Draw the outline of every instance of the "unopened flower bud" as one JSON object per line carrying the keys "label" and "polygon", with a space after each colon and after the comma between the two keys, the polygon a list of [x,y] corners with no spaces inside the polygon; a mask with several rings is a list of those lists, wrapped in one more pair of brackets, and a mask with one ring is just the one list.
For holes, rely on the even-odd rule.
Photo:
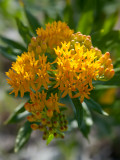
{"label": "unopened flower bud", "polygon": [[99,69],[99,75],[101,76],[104,72],[104,67],[102,65]]}
{"label": "unopened flower bud", "polygon": [[111,79],[114,75],[115,73],[114,69],[111,69],[111,71],[108,67],[105,71],[105,74],[104,74],[107,79]]}
{"label": "unopened flower bud", "polygon": [[42,118],[42,114],[41,113],[37,111],[35,116],[37,119],[41,119]]}
{"label": "unopened flower bud", "polygon": [[32,46],[36,46],[37,44],[36,38],[34,37],[32,37],[31,42]]}
{"label": "unopened flower bud", "polygon": [[30,104],[28,103],[27,102],[24,106],[27,111],[30,112],[31,112],[30,108]]}
{"label": "unopened flower bud", "polygon": [[44,117],[41,122],[43,125],[46,125],[46,119]]}
{"label": "unopened flower bud", "polygon": [[113,65],[112,63],[109,67],[109,69],[113,69]]}
{"label": "unopened flower bud", "polygon": [[110,58],[110,54],[111,53],[107,52],[105,54],[105,59],[109,59]]}
{"label": "unopened flower bud", "polygon": [[41,48],[42,47],[38,46],[36,48],[36,53],[39,54],[42,52]]}
{"label": "unopened flower bud", "polygon": [[33,115],[29,115],[31,116],[27,116],[27,120],[30,122],[36,121],[35,120],[35,119]]}
{"label": "unopened flower bud", "polygon": [[58,127],[58,125],[59,125],[57,121],[54,121],[53,124],[54,127]]}
{"label": "unopened flower bud", "polygon": [[111,65],[112,61],[110,58],[106,61],[106,66],[109,67]]}
{"label": "unopened flower bud", "polygon": [[58,136],[58,135],[55,131],[54,136],[56,139]]}
{"label": "unopened flower bud", "polygon": [[53,112],[50,108],[47,112],[47,115],[50,119],[53,115]]}
{"label": "unopened flower bud", "polygon": [[39,129],[40,131],[44,131],[45,129],[45,127],[41,125],[40,124]]}
{"label": "unopened flower bud", "polygon": [[91,42],[92,41],[87,38],[84,43],[86,47],[90,48],[92,44]]}
{"label": "unopened flower bud", "polygon": [[60,127],[60,131],[64,131],[64,127],[62,127],[64,126]]}
{"label": "unopened flower bud", "polygon": [[40,127],[36,124],[32,124],[31,127],[33,130],[36,130]]}
{"label": "unopened flower bud", "polygon": [[52,127],[52,125],[51,121],[47,121],[47,124],[45,124],[49,127]]}

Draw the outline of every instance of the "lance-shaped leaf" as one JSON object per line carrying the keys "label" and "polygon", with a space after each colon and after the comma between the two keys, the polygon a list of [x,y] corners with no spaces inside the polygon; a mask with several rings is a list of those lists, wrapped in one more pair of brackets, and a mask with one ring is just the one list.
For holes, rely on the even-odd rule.
{"label": "lance-shaped leaf", "polygon": [[104,23],[102,29],[103,27],[104,32],[103,33],[104,35],[111,31],[115,25],[118,19],[118,11],[114,12],[114,13],[110,15],[110,17],[106,19]]}
{"label": "lance-shaped leaf", "polygon": [[114,68],[116,68],[120,67],[120,57],[118,58],[117,58],[115,62],[113,64]]}
{"label": "lance-shaped leaf", "polygon": [[82,104],[84,115],[82,124],[80,130],[85,138],[88,138],[88,136],[90,132],[91,127],[93,124],[92,116],[90,112],[87,107],[86,103],[84,101]]}
{"label": "lance-shaped leaf", "polygon": [[71,29],[74,29],[75,28],[74,24],[73,11],[72,6],[70,4],[66,4],[65,8],[64,9],[64,13],[63,17],[65,17],[63,19],[68,25]]}
{"label": "lance-shaped leaf", "polygon": [[[116,49],[116,46],[119,46],[120,42],[120,31],[114,30],[111,31],[104,35],[104,30],[102,30],[100,31],[95,33],[91,35],[92,40],[93,44],[93,46],[96,46],[104,52],[105,52],[111,49],[112,48]],[[98,37],[100,38],[97,38]]]}
{"label": "lance-shaped leaf", "polygon": [[17,17],[16,20],[19,32],[21,36],[26,44],[27,46],[29,44],[32,36],[30,32],[28,27],[26,26],[24,26],[24,25]]}
{"label": "lance-shaped leaf", "polygon": [[74,105],[75,111],[76,119],[78,123],[78,127],[81,129],[82,124],[83,120],[83,108],[81,103],[79,99],[80,98],[73,98],[72,101]]}
{"label": "lance-shaped leaf", "polygon": [[1,54],[8,59],[12,61],[16,61],[17,55],[16,57],[15,53],[12,48],[8,47],[4,47],[0,46],[0,54]]}
{"label": "lance-shaped leaf", "polygon": [[94,2],[93,4],[94,0],[88,1],[90,0],[87,0],[85,6],[84,6],[82,14],[80,16],[76,30],[77,31],[79,31],[84,34],[90,34],[91,31],[93,26],[94,16]]}
{"label": "lance-shaped leaf", "polygon": [[17,118],[18,120],[18,115],[23,112],[25,111],[24,104],[26,103],[20,103],[22,104],[18,105],[10,116],[5,122],[5,124],[14,123],[16,123]]}
{"label": "lance-shaped leaf", "polygon": [[14,151],[17,152],[26,144],[29,139],[32,132],[31,126],[30,128],[31,123],[27,122],[19,129],[16,139]]}
{"label": "lance-shaped leaf", "polygon": [[99,104],[96,102],[91,98],[89,99],[84,99],[84,101],[89,109],[91,110],[91,109],[99,113],[99,114],[103,114],[106,115],[106,113],[105,113],[100,105],[101,104]]}
{"label": "lance-shaped leaf", "polygon": [[26,8],[24,8],[27,19],[30,26],[34,34],[36,35],[36,29],[39,27],[41,27],[41,25],[35,16]]}
{"label": "lance-shaped leaf", "polygon": [[47,145],[54,139],[54,135],[52,134],[50,134],[48,138],[46,143]]}
{"label": "lance-shaped leaf", "polygon": [[1,36],[0,35],[0,39],[9,46],[13,48],[22,50],[22,52],[27,50],[26,49],[21,43],[20,43],[5,37]]}

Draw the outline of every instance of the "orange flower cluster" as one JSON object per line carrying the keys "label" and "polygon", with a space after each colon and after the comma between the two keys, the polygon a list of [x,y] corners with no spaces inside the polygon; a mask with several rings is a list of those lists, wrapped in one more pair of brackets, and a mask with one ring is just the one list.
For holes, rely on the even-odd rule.
{"label": "orange flower cluster", "polygon": [[33,50],[37,54],[41,54],[46,52],[50,53],[51,51],[53,54],[53,48],[57,46],[60,46],[62,41],[63,42],[66,41],[67,43],[70,39],[71,41],[71,35],[72,37],[73,30],[69,29],[69,28],[66,23],[60,21],[58,22],[53,22],[52,24],[48,23],[46,26],[46,29],[40,28],[37,29],[37,35],[38,35],[37,37],[33,37],[31,41],[31,42],[28,47],[28,51],[32,51]]}
{"label": "orange flower cluster", "polygon": [[[60,112],[59,106],[64,106],[64,104],[58,102],[58,99],[57,92],[54,96],[51,92],[51,95],[48,100],[46,97],[48,95],[43,90],[42,93],[38,92],[34,93],[32,92],[30,93],[31,103],[26,103],[25,105],[25,109],[32,114],[27,117],[28,121],[33,122],[33,123],[31,126],[32,129],[34,130],[39,129],[39,130],[44,132],[43,135],[43,139],[47,139],[50,134],[54,134],[54,135],[56,138],[61,137],[63,137],[63,135],[64,134],[60,133],[67,130],[67,121],[65,115]],[[40,124],[35,124],[38,123]],[[62,132],[59,132],[60,131]]]}
{"label": "orange flower cluster", "polygon": [[[31,125],[32,129],[39,129],[44,132],[43,139],[47,139],[51,132],[56,137],[63,136],[62,131],[66,131],[67,127],[67,121],[65,115],[60,112],[60,106],[65,106],[59,102],[60,98],[68,95],[72,98],[80,97],[80,101],[83,102],[85,98],[89,98],[90,92],[93,88],[92,80],[108,80],[114,76],[114,71],[112,61],[110,58],[110,55],[107,51],[104,55],[99,49],[92,46],[91,37],[89,36],[83,35],[79,32],[75,33],[67,26],[67,24],[59,21],[59,22],[48,23],[45,29],[41,28],[37,28],[37,37],[33,37],[28,47],[28,52],[23,53],[21,56],[18,56],[17,61],[13,63],[11,68],[6,74],[10,79],[6,79],[13,89],[11,93],[15,93],[15,96],[17,96],[19,91],[21,93],[21,97],[23,97],[25,92],[30,92],[30,103],[25,104],[25,108],[31,115],[27,117],[28,121],[34,123]],[[54,89],[57,91],[54,93]]]}
{"label": "orange flower cluster", "polygon": [[10,70],[5,74],[10,78],[6,80],[8,81],[8,82],[11,86],[12,89],[13,87],[13,91],[11,93],[15,92],[15,96],[17,97],[19,90],[21,93],[21,97],[23,97],[25,92],[29,92],[32,90],[38,91],[41,87],[43,85],[45,89],[48,89],[48,84],[50,83],[49,79],[49,75],[47,72],[47,71],[51,71],[51,67],[49,62],[47,62],[47,57],[44,55],[40,56],[39,54],[39,58],[36,60],[34,52],[33,51],[31,52],[24,53],[20,56],[18,56],[17,61],[12,63],[12,69],[8,69]]}
{"label": "orange flower cluster", "polygon": [[[80,98],[81,102],[83,102],[85,97],[89,99],[89,95],[91,90],[93,89],[92,80],[101,80],[102,78],[107,79],[109,79],[113,77],[114,73],[113,66],[111,63],[110,55],[108,52],[101,56],[101,52],[97,49],[96,49],[89,45],[90,46],[85,46],[86,39],[85,41],[84,39],[83,43],[74,42],[73,46],[73,41],[68,43],[64,42],[60,48],[59,45],[55,51],[55,52],[57,56],[55,63],[57,63],[56,78],[56,85],[53,87],[59,87],[59,91],[60,89],[62,93],[63,91],[62,97],[65,97],[68,93],[71,98],[81,97]],[[78,34],[79,40],[82,34]],[[72,95],[72,92],[77,93],[74,95]],[[89,39],[89,44],[91,44],[90,41]]]}
{"label": "orange flower cluster", "polygon": [[[56,50],[55,48],[55,53],[57,54],[57,58],[56,61],[58,65],[57,67],[56,74],[56,80],[57,84],[54,86],[55,88],[59,86],[59,89],[63,92],[62,97],[65,97],[68,93],[71,98],[80,97],[81,97],[81,102],[83,102],[84,98],[84,97],[89,98],[88,95],[91,89],[92,90],[93,89],[92,80],[93,79],[95,79],[96,80],[99,75],[99,72],[100,62],[95,55],[95,52],[91,49],[84,52],[84,45],[80,46],[80,43],[76,43],[74,47],[74,51],[70,49],[70,42],[68,43],[64,42],[66,43],[63,43],[61,48],[59,47],[58,46]],[[72,91],[76,91],[76,93],[73,97],[72,92]]]}

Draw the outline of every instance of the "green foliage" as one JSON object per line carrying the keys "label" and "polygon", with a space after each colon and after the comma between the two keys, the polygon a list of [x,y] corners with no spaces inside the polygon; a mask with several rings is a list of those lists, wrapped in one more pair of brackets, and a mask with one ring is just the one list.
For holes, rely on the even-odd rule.
{"label": "green foliage", "polygon": [[91,33],[92,30],[94,17],[93,18],[94,10],[93,11],[94,4],[94,0],[91,1],[87,0],[87,2],[83,9],[81,14],[80,17],[79,21],[78,22],[77,29],[76,30],[81,32],[82,33],[87,35]]}
{"label": "green foliage", "polygon": [[83,120],[80,130],[82,133],[84,137],[88,139],[89,134],[91,129],[91,127],[93,124],[93,122],[91,114],[87,107],[85,103],[82,103],[83,111]]}
{"label": "green foliage", "polygon": [[78,127],[81,129],[82,124],[83,120],[83,108],[81,103],[80,102],[79,98],[73,98],[72,101],[74,105],[75,109],[75,113],[78,124]]}
{"label": "green foliage", "polygon": [[17,152],[26,144],[30,137],[32,130],[30,126],[31,124],[29,122],[25,122],[27,123],[23,123],[25,124],[19,129],[16,139],[14,151]]}
{"label": "green foliage", "polygon": [[35,19],[37,18],[32,15],[34,14],[31,14],[27,8],[24,8],[27,19],[30,26],[34,34],[36,35],[36,30],[39,26],[40,29],[41,25],[37,19]]}
{"label": "green foliage", "polygon": [[32,35],[30,32],[29,28],[22,23],[18,18],[16,18],[16,22],[17,24],[18,30],[26,45],[28,45],[30,42]]}
{"label": "green foliage", "polygon": [[[26,51],[26,48],[20,43],[5,37],[1,36],[0,37],[0,38],[4,43],[13,48],[18,49],[22,51]],[[16,54],[17,54],[17,53],[16,52]]]}
{"label": "green foliage", "polygon": [[93,110],[101,114],[105,114],[105,112],[103,111],[101,106],[91,98],[89,99],[85,99],[84,101],[86,104],[88,108],[88,109]]}
{"label": "green foliage", "polygon": [[5,122],[5,124],[16,123],[20,121],[25,118],[28,114],[27,110],[26,112],[24,106],[25,103],[21,103],[20,105],[16,107],[14,111],[10,116]]}
{"label": "green foliage", "polygon": [[54,135],[52,134],[50,134],[47,140],[47,144],[46,142],[47,146],[54,138]]}
{"label": "green foliage", "polygon": [[[103,1],[105,0],[77,0],[70,3],[66,3],[62,10],[61,8],[61,13],[56,13],[56,18],[50,17],[45,9],[43,13],[45,18],[44,21],[47,22],[62,20],[68,23],[69,26],[76,31],[80,31],[84,34],[90,34],[92,39],[93,45],[100,49],[104,52],[108,51],[112,51],[112,55],[114,59],[115,75],[111,80],[107,81],[98,81],[92,82],[96,89],[94,92],[95,93],[103,89],[117,88],[120,87],[120,63],[119,65],[120,59],[120,30],[114,30],[114,28],[118,19],[118,8],[116,7],[118,2],[112,0],[113,3],[117,4],[109,9],[113,9],[110,11],[104,8],[108,8],[109,0]],[[108,133],[109,133],[111,129],[110,125],[114,125],[111,121],[112,117],[117,125],[120,121],[118,112],[120,103],[116,98],[116,103],[111,107],[109,112],[111,117],[108,118],[103,110],[103,106],[98,103],[99,99],[96,98],[94,93],[95,100],[91,98],[89,99],[85,99],[81,105],[79,98],[75,98],[71,100],[69,96],[65,97],[67,103],[71,104],[78,124],[79,129],[86,138],[88,138],[93,121],[99,129],[103,130]],[[37,19],[29,10],[29,9],[24,7],[24,12],[26,16],[29,25],[25,26],[21,20],[17,18],[16,19],[18,30],[25,44],[25,45],[0,35],[0,39],[4,44],[4,46],[0,46],[0,53],[4,56],[12,61],[16,61],[17,55],[21,55],[21,53],[27,50],[27,47],[30,42],[32,36],[36,34],[36,28],[41,27],[42,22],[37,20]],[[19,129],[15,145],[15,152],[19,151],[29,139],[32,131],[30,127],[31,123],[27,122]],[[24,104],[20,104],[14,111],[12,115],[8,118],[5,124],[21,122],[29,113],[24,109]],[[58,93],[58,89],[53,88],[54,84],[53,81],[53,86],[49,88],[47,94],[47,98],[53,93]],[[51,142],[55,135],[50,134],[47,140],[47,146]],[[46,53],[49,62],[53,62],[54,58],[50,56]],[[62,111],[66,110],[65,106],[60,108],[61,112]],[[28,97],[30,96],[26,93],[24,97]]]}
{"label": "green foliage", "polygon": [[12,48],[8,47],[6,47],[0,46],[0,54],[1,54],[8,59],[12,61],[16,61],[17,55],[16,57],[16,52],[14,52]]}
{"label": "green foliage", "polygon": [[64,16],[63,20],[67,23],[70,28],[74,29],[75,26],[74,23],[73,13],[74,15],[72,7],[70,4],[66,4],[66,5],[63,12],[63,18]]}
{"label": "green foliage", "polygon": [[109,31],[111,31],[115,25],[118,19],[118,11],[115,12],[108,17],[103,25],[104,33],[105,34],[109,33]]}
{"label": "green foliage", "polygon": [[104,52],[106,52],[106,51],[115,49],[116,51],[118,44],[119,46],[120,40],[120,31],[111,31],[104,35],[104,30],[100,30],[102,31],[97,32],[91,36],[92,38],[93,45],[98,47],[99,48]]}

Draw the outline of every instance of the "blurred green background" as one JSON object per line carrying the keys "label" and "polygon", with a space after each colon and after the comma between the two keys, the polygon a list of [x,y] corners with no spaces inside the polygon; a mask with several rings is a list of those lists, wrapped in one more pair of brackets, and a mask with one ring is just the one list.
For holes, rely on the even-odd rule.
{"label": "blurred green background", "polygon": [[[120,43],[120,0],[50,0],[0,0],[0,70],[0,160],[70,160],[120,160],[120,154],[119,150],[120,144],[120,82]],[[7,85],[5,73],[11,67],[10,54],[15,51],[10,44],[5,43],[3,36],[21,43],[27,48],[19,33],[15,18],[19,19],[24,25],[28,27],[26,31],[30,31],[34,36],[29,19],[31,19],[31,23],[34,23],[32,17],[27,17],[26,11],[24,10],[23,3],[27,10],[39,20],[39,24],[44,27],[45,23],[60,20],[65,21],[75,32],[80,31],[82,34],[91,35],[93,46],[101,49],[103,53],[109,51],[113,60],[114,66],[118,71],[113,80],[96,86],[95,90],[91,92],[91,97],[102,106],[102,107],[110,116],[102,116],[95,112],[92,113],[94,124],[85,122],[88,126],[86,133],[88,136],[88,140],[83,137],[77,126],[76,121],[72,121],[71,126],[72,130],[66,134],[65,140],[61,140],[53,141],[48,147],[42,139],[39,131],[34,131],[31,136],[30,140],[20,152],[15,154],[13,151],[14,147],[15,138],[21,123],[5,125],[4,122],[18,105],[25,102],[27,99],[15,98],[7,93],[9,86]],[[71,108],[68,114],[71,120],[73,115]],[[21,50],[17,49],[18,53],[21,53]]]}

